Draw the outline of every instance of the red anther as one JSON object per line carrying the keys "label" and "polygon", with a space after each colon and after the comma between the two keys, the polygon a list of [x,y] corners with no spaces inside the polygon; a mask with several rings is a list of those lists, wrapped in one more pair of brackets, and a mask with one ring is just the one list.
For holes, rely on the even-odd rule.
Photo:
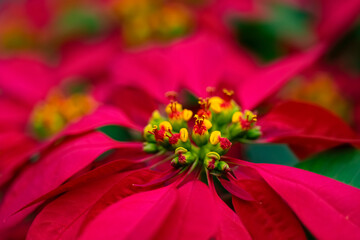
{"label": "red anther", "polygon": [[155,136],[155,140],[158,141],[162,141],[160,142],[164,141],[165,133],[166,133],[166,129],[163,127],[159,130],[158,131],[157,127],[152,130],[154,131],[148,131],[149,133],[154,135]]}
{"label": "red anther", "polygon": [[171,130],[170,129],[168,130],[169,132],[171,134],[166,136],[169,138],[169,143],[172,145],[178,144],[177,143],[180,138],[180,134],[178,133],[173,134]]}
{"label": "red anther", "polygon": [[232,145],[232,143],[226,138],[219,137],[220,147],[225,150],[231,149],[230,148]]}
{"label": "red anther", "polygon": [[211,159],[208,163],[207,169],[208,168],[210,170],[216,169],[215,168],[215,163],[216,163],[215,159]]}
{"label": "red anther", "polygon": [[240,116],[240,120],[241,128],[242,126],[243,130],[247,130],[251,129],[252,122],[253,123],[257,121],[255,119],[249,120],[249,116],[248,115],[246,119],[242,119]]}
{"label": "red anther", "polygon": [[179,163],[182,164],[186,164],[186,157],[181,153],[179,153],[178,160]]}

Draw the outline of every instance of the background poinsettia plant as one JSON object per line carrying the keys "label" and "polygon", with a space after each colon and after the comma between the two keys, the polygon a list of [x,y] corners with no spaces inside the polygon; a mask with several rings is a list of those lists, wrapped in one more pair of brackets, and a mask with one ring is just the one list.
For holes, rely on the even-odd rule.
{"label": "background poinsettia plant", "polygon": [[[148,0],[70,1],[34,0],[0,4],[0,50],[0,106],[0,181],[2,194],[0,206],[0,236],[5,239],[310,239],[356,239],[360,237],[359,199],[359,154],[360,138],[342,118],[351,123],[349,115],[352,103],[356,106],[356,57],[343,46],[357,46],[345,38],[356,40],[352,30],[342,40],[338,41],[354,23],[360,8],[358,1],[347,0],[340,6],[334,1],[178,1]],[[297,77],[295,83],[287,81]]]}

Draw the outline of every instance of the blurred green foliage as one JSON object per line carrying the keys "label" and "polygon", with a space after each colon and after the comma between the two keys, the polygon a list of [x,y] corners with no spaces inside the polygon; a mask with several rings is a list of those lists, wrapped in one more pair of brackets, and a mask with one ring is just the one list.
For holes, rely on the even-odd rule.
{"label": "blurred green foliage", "polygon": [[352,29],[343,36],[327,55],[328,61],[333,62],[337,65],[339,65],[347,70],[350,70],[358,74],[360,73],[360,20],[358,23],[354,25]]}
{"label": "blurred green foliage", "polygon": [[312,36],[311,23],[312,19],[310,14],[301,9],[295,8],[289,5],[279,4],[270,5],[271,11],[271,15],[266,17],[265,19],[253,19],[241,18],[234,21],[234,25],[239,42],[246,48],[256,55],[259,59],[265,62],[271,61],[286,54],[286,45],[290,45],[299,46],[309,41],[313,38]]}

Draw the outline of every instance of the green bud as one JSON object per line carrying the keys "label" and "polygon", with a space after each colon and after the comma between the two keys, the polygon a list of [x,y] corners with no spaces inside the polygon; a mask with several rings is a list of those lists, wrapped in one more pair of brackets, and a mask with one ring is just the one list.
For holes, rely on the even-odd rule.
{"label": "green bud", "polygon": [[156,143],[153,143],[145,142],[143,148],[144,152],[149,153],[154,153],[158,152],[158,147]]}
{"label": "green bud", "polygon": [[204,160],[204,164],[206,168],[210,170],[214,170],[216,167],[217,163],[220,158],[220,155],[218,153],[214,152],[211,152],[207,153],[205,158]]}
{"label": "green bud", "polygon": [[226,162],[222,161],[219,161],[216,166],[216,169],[221,172],[223,172],[230,171],[230,167],[229,166]]}
{"label": "green bud", "polygon": [[245,132],[241,127],[240,125],[235,123],[236,124],[231,124],[229,128],[229,133],[230,139],[232,139],[241,138],[245,136]]}
{"label": "green bud", "polygon": [[193,139],[197,146],[202,146],[207,144],[209,140],[209,133],[207,130],[205,133],[201,135],[199,134],[193,133],[192,135],[192,139]]}
{"label": "green bud", "polygon": [[179,155],[181,153],[187,153],[188,151],[188,150],[182,147],[179,147],[175,149],[175,154]]}
{"label": "green bud", "polygon": [[260,127],[256,127],[256,128],[251,129],[247,131],[246,135],[247,139],[254,140],[258,139],[261,135],[261,132]]}

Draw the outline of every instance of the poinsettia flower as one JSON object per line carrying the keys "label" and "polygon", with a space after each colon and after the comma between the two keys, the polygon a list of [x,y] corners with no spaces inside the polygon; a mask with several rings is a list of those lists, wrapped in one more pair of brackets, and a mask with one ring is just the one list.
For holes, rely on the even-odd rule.
{"label": "poinsettia flower", "polygon": [[[126,120],[121,121],[117,118],[122,114],[115,113],[118,111],[106,110],[91,116],[91,121],[86,118],[78,124],[73,125],[70,127],[71,131],[74,135],[86,132],[86,133],[91,132],[86,137],[76,136],[74,142],[64,142],[64,147],[63,152],[56,147],[48,150],[55,155],[49,155],[51,160],[45,160],[47,155],[41,157],[40,161],[36,163],[36,167],[30,168],[19,177],[10,189],[5,200],[2,209],[4,212],[2,213],[7,222],[4,227],[10,226],[17,222],[29,213],[33,209],[27,209],[27,212],[23,212],[14,216],[9,216],[14,212],[21,208],[21,207],[60,185],[62,183],[71,177],[76,176],[81,170],[86,171],[85,167],[104,151],[115,148],[121,148],[128,147],[128,145],[124,145],[121,147],[112,141],[101,137],[101,134],[92,134],[94,129],[100,126],[111,124],[117,124],[127,126],[134,126]],[[189,89],[195,92],[202,92],[203,96],[205,91],[198,89],[207,83],[200,81],[199,85],[195,84],[202,79],[202,74],[194,74],[195,70],[190,65],[186,65],[185,58],[184,59],[184,63],[180,64],[186,69],[191,69],[185,72],[185,79],[190,79],[186,83],[189,87]],[[68,155],[66,154],[70,149],[72,144],[76,146],[78,144],[84,148],[78,147],[79,155],[81,159],[83,159],[82,163],[75,167],[70,160],[62,160],[61,154]],[[311,59],[302,63],[299,58],[298,60],[283,66],[277,68],[273,71],[267,71],[271,74],[275,75],[285,68],[294,67],[295,70],[291,70],[290,72],[294,72],[298,69],[311,62],[314,57],[311,54],[309,55],[304,54],[305,59]],[[67,172],[57,179],[51,179],[50,175],[36,174],[34,177],[33,172],[38,173],[46,172],[48,167],[51,169],[55,169],[58,165],[48,166],[52,161],[65,163],[61,172]],[[234,74],[240,74],[240,71],[238,72],[229,68],[218,67],[220,70],[216,69],[218,78],[225,77],[230,77]],[[101,146],[99,151],[95,151],[88,155],[81,155],[83,151],[88,151],[85,144],[93,140]],[[238,59],[230,57],[222,53],[229,48],[221,46],[216,49],[220,49],[219,52],[214,56],[216,57],[221,55],[225,62],[239,61]],[[266,94],[253,94],[247,92],[251,100],[255,95],[257,100]],[[183,49],[180,47],[174,47],[174,52],[172,56],[178,55]],[[340,134],[345,140],[341,142],[345,142],[354,140],[353,135],[349,134],[349,136],[344,137]],[[49,180],[49,184],[44,188],[37,188],[35,186]],[[332,144],[337,141],[337,134],[342,132],[340,131],[335,134],[335,138],[330,140]],[[292,130],[292,132],[298,133],[297,124]],[[174,72],[177,73],[181,72],[181,68],[175,68]],[[23,183],[27,183],[32,182],[31,190],[28,189],[29,185]],[[199,54],[199,62],[203,60],[203,55]],[[142,91],[148,91],[156,88],[152,88],[148,87]],[[322,137],[327,132],[320,132],[320,139]],[[159,84],[155,81],[154,81],[152,86],[153,87]],[[240,95],[239,99],[249,99],[245,97]],[[138,151],[141,146],[138,143],[136,150]],[[202,41],[199,41],[197,46],[201,46]],[[185,46],[189,45],[193,48],[192,44],[184,44]],[[150,111],[144,111],[144,116]],[[212,80],[216,86],[216,79]],[[166,78],[164,78],[164,83],[167,83]],[[155,93],[159,96],[160,91]],[[175,84],[175,86],[182,86],[179,84]],[[96,135],[100,135],[98,140],[96,136]],[[212,77],[211,74],[205,76]],[[154,94],[151,90],[149,94]],[[315,133],[315,138],[319,137]],[[214,45],[208,44],[209,47]],[[231,86],[232,81],[229,81]],[[163,90],[169,90],[172,88],[166,89]],[[88,125],[89,120],[91,124]],[[287,126],[286,130],[289,130]]]}
{"label": "poinsettia flower", "polygon": [[[306,239],[302,223],[318,238],[336,238],[340,236],[357,236],[360,232],[355,203],[360,197],[360,190],[317,174],[289,167],[267,164],[254,164],[225,156],[226,152],[231,146],[229,139],[236,141],[257,138],[256,116],[249,111],[241,111],[231,99],[214,96],[208,100],[213,103],[212,108],[203,101],[199,113],[209,113],[213,117],[197,117],[191,134],[184,124],[189,120],[190,110],[183,109],[180,104],[173,101],[166,108],[167,118],[155,111],[150,120],[150,127],[146,127],[143,133],[146,144],[134,143],[135,152],[144,147],[145,152],[159,152],[163,154],[147,154],[130,157],[129,153],[117,154],[118,158],[81,175],[75,176],[63,185],[59,184],[78,172],[80,164],[75,167],[66,159],[75,156],[88,164],[93,160],[84,155],[84,150],[81,143],[76,147],[72,148],[76,142],[69,142],[53,150],[46,158],[38,162],[34,169],[19,178],[6,197],[1,209],[2,216],[16,211],[23,207],[31,206],[6,219],[5,224],[16,222],[34,209],[34,205],[65,193],[45,206],[35,220],[29,231],[28,238],[74,238],[81,235],[84,239],[102,236],[112,239],[135,237],[167,239],[174,231],[179,231],[179,237],[185,239],[194,236],[206,239],[210,237],[227,238],[237,238],[240,234],[244,239],[285,236]],[[235,213],[222,202],[213,186],[213,178],[218,178],[226,190],[233,195]],[[91,145],[103,144],[103,135],[94,132],[84,136]],[[298,128],[297,133],[299,137],[313,134],[321,140],[326,133],[320,131]],[[69,169],[64,175],[55,175],[51,172],[57,170],[61,161],[61,167]],[[198,181],[203,173],[207,174],[210,188]],[[307,104],[289,103],[292,109],[310,108]],[[86,126],[86,119],[100,119],[94,114],[84,118],[80,126]],[[108,147],[115,148],[125,143],[109,143]],[[101,150],[94,147],[90,152],[86,146],[86,155]],[[46,180],[47,184],[40,189],[36,185]],[[320,209],[314,220],[312,209]],[[230,108],[226,111],[217,112],[219,107]],[[318,120],[318,116],[310,117],[314,123]],[[290,112],[287,119],[297,118]],[[27,189],[31,180],[31,192]],[[315,107],[306,113],[319,109]],[[99,115],[106,121],[106,115]],[[45,175],[37,173],[48,171]],[[193,217],[194,211],[199,219]],[[304,200],[306,205],[299,204]],[[51,159],[54,166],[49,165]],[[171,214],[174,210],[178,214]]]}
{"label": "poinsettia flower", "polygon": [[[52,144],[56,140],[74,133],[86,132],[86,129],[73,131],[70,127],[66,132],[60,133],[67,125],[77,121],[81,117],[94,111],[99,106],[94,97],[85,93],[76,93],[62,92],[61,88],[61,84],[55,70],[39,60],[27,58],[14,58],[12,59],[2,59],[0,65],[0,86],[2,90],[2,94],[0,98],[0,104],[3,110],[0,116],[1,125],[0,130],[1,148],[3,156],[0,163],[1,169],[0,184],[2,185],[12,178],[14,173],[22,166],[27,164],[30,157],[40,149]],[[98,111],[103,111],[100,105]]]}
{"label": "poinsettia flower", "polygon": [[[233,87],[239,94],[235,95],[235,99],[241,99],[243,109],[250,109],[267,96],[273,89],[273,83],[264,79],[282,80],[302,69],[312,62],[319,54],[319,50],[295,56],[293,61],[286,61],[277,63],[259,71],[252,64],[232,53],[232,48],[221,41],[212,39],[212,35],[206,35],[197,36],[171,48],[125,55],[114,66],[127,70],[119,73],[120,82],[111,83],[108,89],[115,90],[111,95],[107,92],[103,93],[105,102],[107,97],[112,96],[110,102],[117,104],[126,112],[127,116],[121,111],[111,108],[102,109],[87,118],[82,119],[78,124],[72,125],[55,139],[63,136],[72,135],[80,142],[84,141],[81,135],[102,126],[112,124],[139,129],[144,126],[159,99],[164,99],[160,91],[176,90],[183,86],[195,93],[205,96],[205,86],[210,83],[217,87]],[[350,142],[356,143],[356,137],[343,122],[323,111],[304,104],[291,104],[286,107],[279,107],[259,122],[264,131],[263,141],[284,142],[289,142],[294,149],[303,156],[343,143]],[[77,168],[73,168],[71,161],[56,160],[57,158],[46,160],[46,156],[42,157],[35,165],[22,173],[9,190],[7,196],[4,200],[2,216],[5,220],[14,212],[26,204],[55,188],[92,162],[98,155],[100,151],[83,158],[82,164]],[[48,184],[46,188],[32,186],[31,194],[25,194],[28,185],[23,183],[33,182],[33,186],[48,181],[48,175],[35,175],[31,172],[48,172],[48,161],[61,161],[65,164],[63,169],[72,169],[55,181]],[[186,52],[194,54],[194,64],[200,66],[195,68],[187,62],[185,56],[178,66],[170,63],[165,60],[178,56],[181,60],[181,53]],[[168,67],[152,69],[157,66],[150,65],[147,73],[141,58],[149,65],[153,56],[162,56]],[[246,80],[247,76],[255,80],[254,76],[262,81],[262,88],[255,88]],[[289,121],[291,115],[285,113],[289,110],[298,109],[300,117]],[[116,94],[119,89],[123,89],[121,93],[126,95],[128,101],[137,105],[124,103],[123,98]],[[308,111],[315,112],[320,112],[316,120],[304,113]],[[201,64],[209,60],[213,71],[208,71],[207,64]],[[138,87],[142,87],[142,99],[139,98]],[[144,86],[140,79],[147,79],[148,85]],[[310,147],[305,140],[313,139],[313,143]],[[21,217],[17,216],[18,220],[9,221],[9,225],[17,222]],[[238,79],[243,79],[244,84],[236,84]],[[128,122],[128,117],[134,118],[134,123]],[[62,151],[59,149],[50,147],[50,151]],[[242,70],[230,66],[244,66]],[[313,127],[314,121],[318,122],[317,128]],[[218,64],[219,59],[227,65]],[[214,49],[214,53],[207,51],[207,49]],[[125,75],[127,71],[134,75]],[[209,78],[209,82],[201,80]],[[113,88],[119,84],[120,88]],[[78,151],[83,151],[81,147]],[[143,53],[144,57],[140,57]],[[137,127],[139,123],[141,127]]]}

